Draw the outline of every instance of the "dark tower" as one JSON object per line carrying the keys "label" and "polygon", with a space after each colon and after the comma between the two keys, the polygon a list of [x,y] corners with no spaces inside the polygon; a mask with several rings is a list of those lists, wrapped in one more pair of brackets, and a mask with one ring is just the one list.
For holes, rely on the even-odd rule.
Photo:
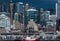
{"label": "dark tower", "polygon": [[10,0],[10,21],[11,29],[13,24],[13,18],[12,20],[13,16],[12,18],[13,13],[12,15],[13,5],[12,0]]}

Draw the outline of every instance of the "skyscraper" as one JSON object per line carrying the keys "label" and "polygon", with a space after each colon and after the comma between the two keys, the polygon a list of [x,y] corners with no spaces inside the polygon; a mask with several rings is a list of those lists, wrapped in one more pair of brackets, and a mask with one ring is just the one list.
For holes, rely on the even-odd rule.
{"label": "skyscraper", "polygon": [[25,23],[27,24],[29,20],[30,22],[30,19],[33,19],[35,22],[36,24],[38,21],[38,10],[31,8],[32,9],[28,9],[26,12],[25,17]]}
{"label": "skyscraper", "polygon": [[10,0],[10,24],[12,29],[13,23],[13,18],[12,20],[13,16],[12,18],[13,13],[12,15],[13,5],[12,0]]}
{"label": "skyscraper", "polygon": [[17,4],[16,2],[16,12],[21,13],[23,13],[24,7],[22,6],[24,6],[22,2],[18,2]]}
{"label": "skyscraper", "polygon": [[60,24],[60,0],[58,0],[58,2],[56,4],[56,10],[57,22],[57,30],[59,30],[60,26],[59,28]]}
{"label": "skyscraper", "polygon": [[58,0],[58,2],[56,4],[56,10],[57,20],[59,20],[60,18],[60,0]]}
{"label": "skyscraper", "polygon": [[30,9],[30,8],[29,4],[25,4],[25,11],[29,9]]}
{"label": "skyscraper", "polygon": [[59,7],[60,9],[59,4],[60,3],[56,3],[56,8],[57,20],[59,20],[60,19],[59,15],[60,17],[60,12]]}
{"label": "skyscraper", "polygon": [[40,22],[42,25],[46,25],[46,22],[50,20],[49,19],[50,11],[43,11],[43,8],[40,13]]}

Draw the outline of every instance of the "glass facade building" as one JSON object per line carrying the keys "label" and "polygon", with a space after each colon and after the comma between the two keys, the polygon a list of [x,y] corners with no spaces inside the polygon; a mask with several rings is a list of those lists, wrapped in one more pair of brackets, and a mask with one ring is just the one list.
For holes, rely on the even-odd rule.
{"label": "glass facade building", "polygon": [[16,2],[16,12],[21,13],[23,13],[23,6],[24,6],[22,2],[18,2],[17,4]]}
{"label": "glass facade building", "polygon": [[58,0],[58,3],[56,3],[56,8],[57,20],[59,20],[60,18],[60,0]]}
{"label": "glass facade building", "polygon": [[27,24],[29,20],[30,22],[30,19],[33,19],[37,24],[38,20],[38,11],[35,9],[29,9],[26,11],[25,18],[25,23]]}
{"label": "glass facade building", "polygon": [[42,25],[46,25],[46,22],[50,20],[49,19],[50,11],[42,11],[44,12],[40,13],[40,21]]}
{"label": "glass facade building", "polygon": [[23,23],[23,19],[24,9],[24,4],[22,2],[18,2],[17,4],[16,2],[16,11],[18,14],[18,18],[19,22]]}
{"label": "glass facade building", "polygon": [[56,23],[57,27],[57,31],[58,29],[60,31],[59,27],[60,29],[59,25],[60,27],[60,0],[58,0],[58,2],[56,4],[56,11],[57,21],[57,25]]}

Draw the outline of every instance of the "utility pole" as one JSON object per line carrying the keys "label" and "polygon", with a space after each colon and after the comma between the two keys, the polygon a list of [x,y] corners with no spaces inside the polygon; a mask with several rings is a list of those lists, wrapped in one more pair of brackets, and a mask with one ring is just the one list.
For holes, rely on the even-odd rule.
{"label": "utility pole", "polygon": [[12,15],[13,5],[12,0],[10,0],[10,25],[12,29],[13,23],[13,15],[12,17],[13,13]]}

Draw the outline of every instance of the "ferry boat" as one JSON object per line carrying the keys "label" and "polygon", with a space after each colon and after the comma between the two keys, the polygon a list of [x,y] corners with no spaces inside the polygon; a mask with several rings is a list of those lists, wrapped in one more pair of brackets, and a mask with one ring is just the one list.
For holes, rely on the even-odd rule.
{"label": "ferry boat", "polygon": [[36,37],[31,36],[33,37],[29,36],[25,37],[27,38],[22,39],[22,41],[40,41],[40,39]]}

